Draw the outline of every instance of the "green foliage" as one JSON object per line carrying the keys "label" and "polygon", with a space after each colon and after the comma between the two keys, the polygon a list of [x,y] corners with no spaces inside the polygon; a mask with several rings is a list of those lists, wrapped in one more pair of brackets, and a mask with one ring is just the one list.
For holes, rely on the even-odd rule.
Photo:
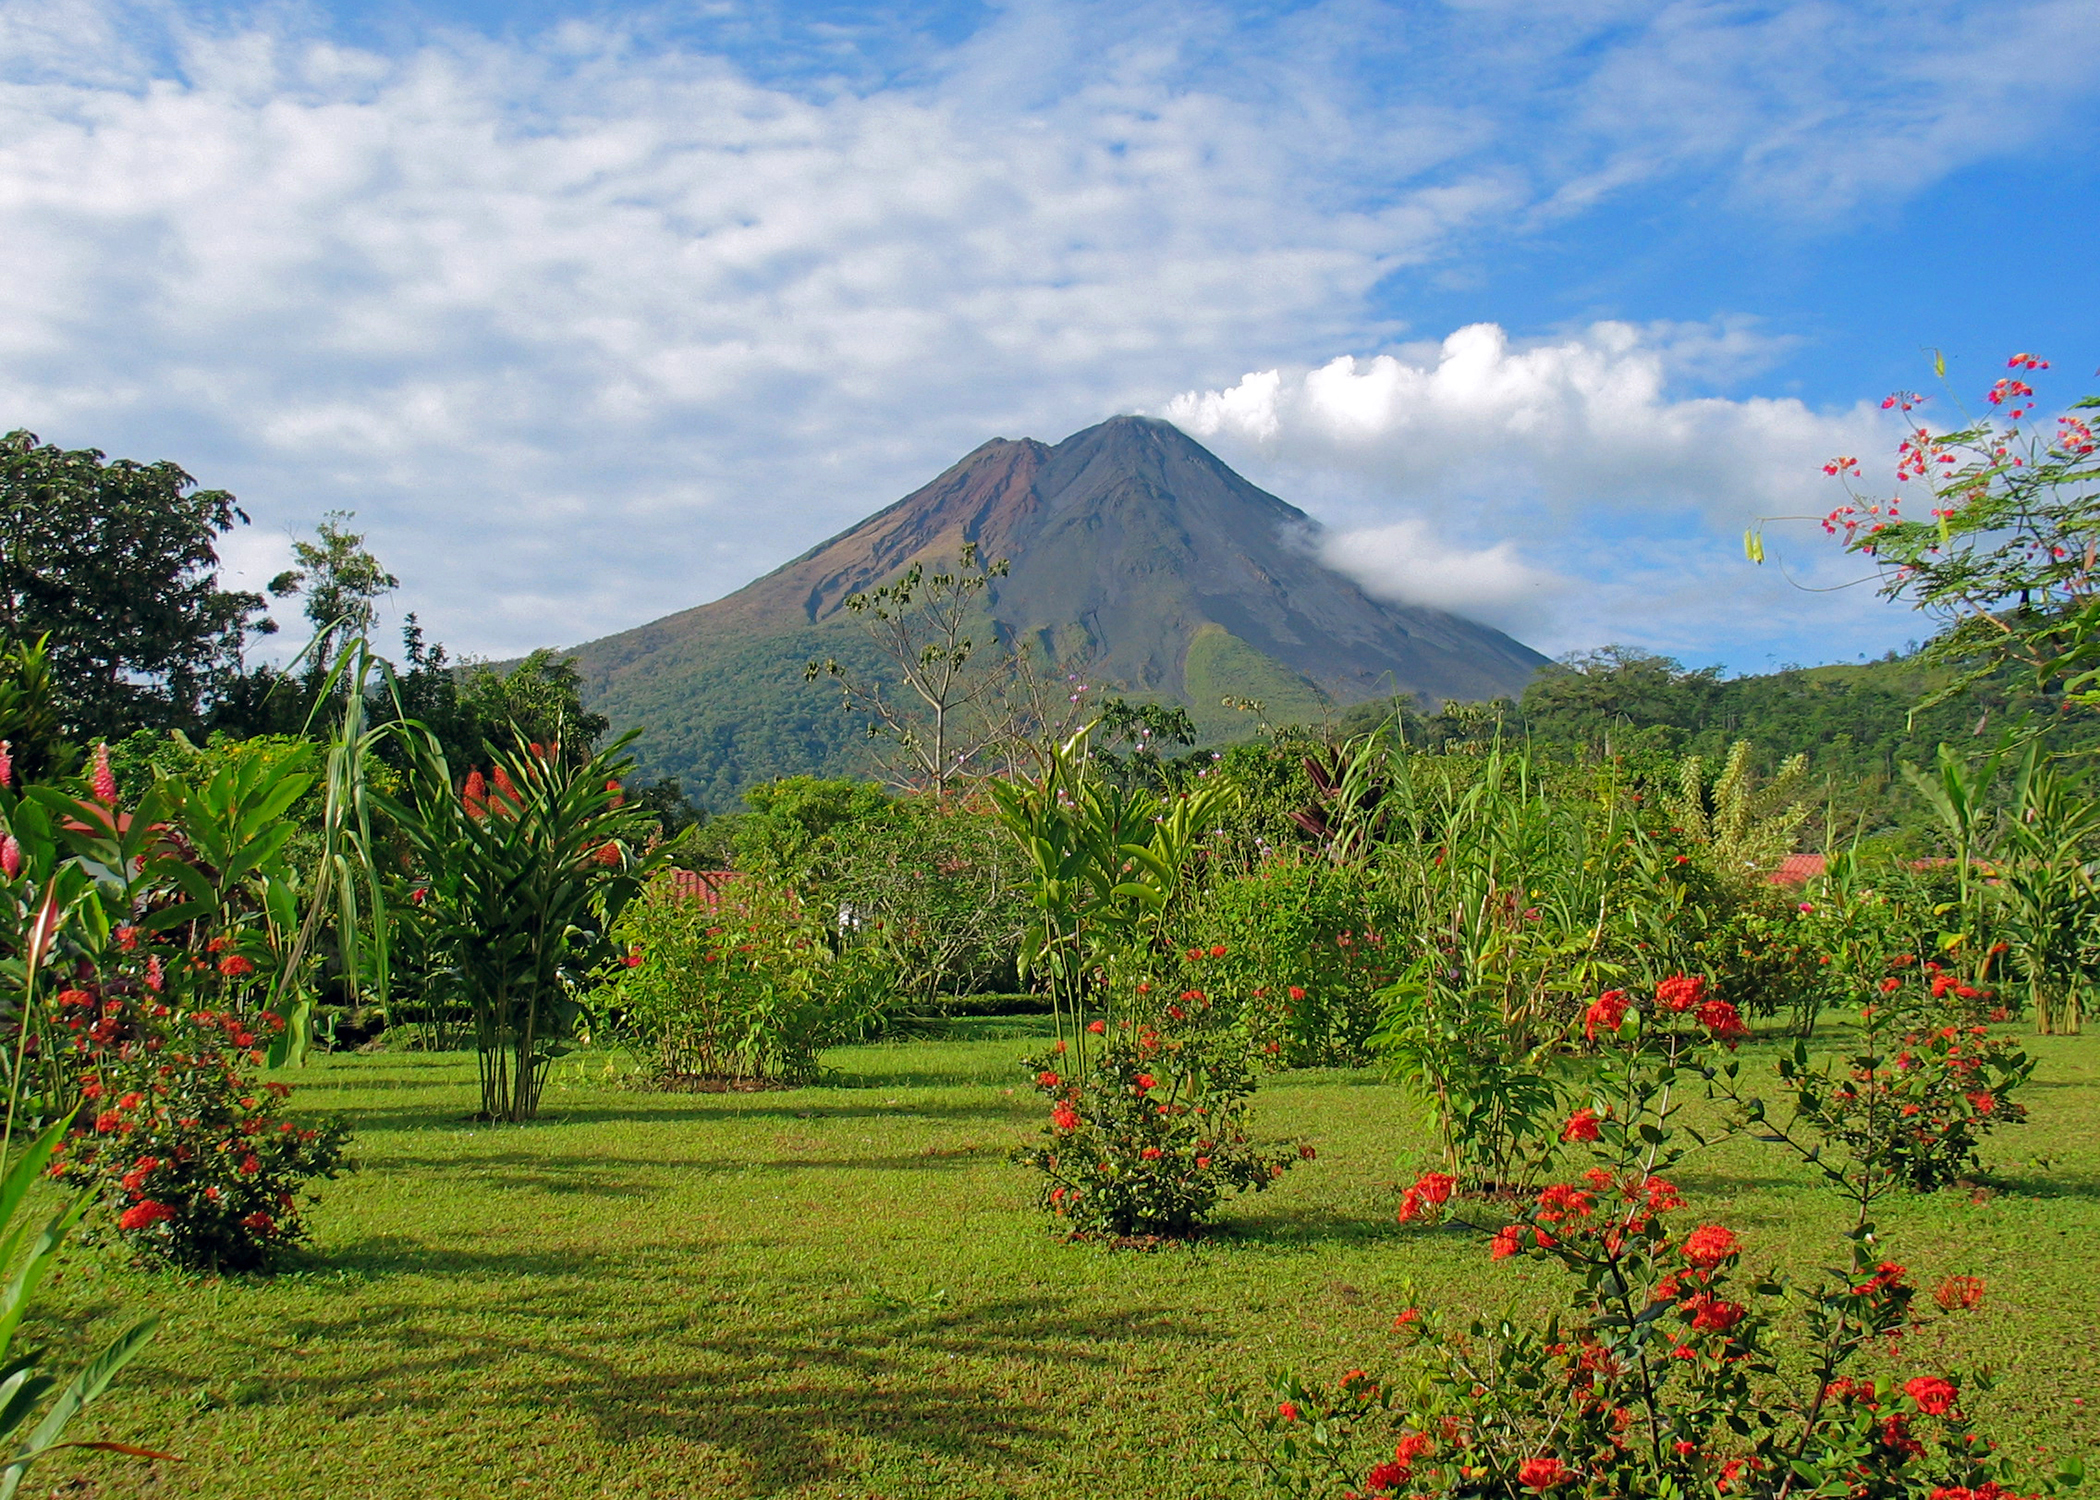
{"label": "green foliage", "polygon": [[298,567],[279,574],[268,585],[271,595],[281,598],[305,594],[304,613],[315,631],[307,655],[313,680],[318,681],[337,654],[343,638],[367,635],[377,618],[376,601],[399,587],[399,580],[385,570],[363,545],[364,535],[347,530],[354,512],[333,511],[318,524],[314,540],[295,539],[291,545]]}
{"label": "green foliage", "polygon": [[1808,778],[1807,754],[1797,754],[1783,763],[1769,783],[1760,787],[1752,763],[1752,742],[1739,739],[1731,749],[1723,766],[1709,781],[1703,756],[1689,755],[1680,762],[1677,795],[1664,794],[1663,805],[1688,839],[1702,847],[1713,871],[1737,882],[1760,882],[1792,851],[1807,811],[1801,800]]}
{"label": "green foliage", "polygon": [[587,974],[613,958],[609,929],[649,875],[674,849],[652,844],[654,819],[643,809],[625,806],[618,782],[633,766],[624,753],[629,736],[579,763],[534,744],[494,758],[488,779],[475,767],[459,786],[436,736],[409,729],[410,784],[407,798],[373,797],[406,838],[422,875],[408,908],[426,950],[443,957],[474,1016],[484,1118],[522,1122],[535,1116],[548,1068],[565,1048]]}
{"label": "green foliage", "polygon": [[1086,1067],[1087,1033],[1081,1025],[1089,1008],[1111,1009],[1122,984],[1135,982],[1173,951],[1172,924],[1198,890],[1198,854],[1230,796],[1218,780],[1205,780],[1168,798],[1106,782],[1095,774],[1089,755],[1090,726],[1049,751],[1039,777],[987,783],[996,814],[1025,854],[1032,911],[1016,963],[1022,978],[1041,977],[1078,1066]]}
{"label": "green foliage", "polygon": [[0,743],[7,747],[13,775],[26,779],[53,780],[73,772],[79,761],[79,751],[66,742],[56,681],[45,635],[32,640],[12,640],[0,634]]}
{"label": "green foliage", "polygon": [[171,1456],[121,1443],[66,1440],[67,1430],[83,1410],[101,1396],[154,1336],[159,1320],[150,1316],[133,1324],[79,1370],[63,1389],[43,1367],[42,1352],[18,1347],[20,1325],[37,1291],[56,1268],[57,1258],[93,1196],[75,1193],[38,1231],[28,1202],[33,1187],[47,1171],[72,1120],[63,1116],[49,1124],[0,1174],[0,1268],[12,1268],[0,1293],[0,1456],[0,1500],[12,1500],[31,1468],[58,1448],[89,1448],[157,1459]]}
{"label": "green foliage", "polygon": [[889,994],[889,967],[879,946],[832,952],[821,928],[794,893],[752,876],[739,877],[713,901],[695,897],[668,873],[659,875],[621,913],[611,937],[626,952],[592,1005],[649,1054],[657,1081],[671,1087],[694,1081],[805,1082],[816,1076],[821,1049],[863,1036],[879,1025]]}
{"label": "green foliage", "polygon": [[[1660,989],[1646,1013],[1623,996],[1605,995],[1590,1010],[1607,1062],[1590,1102],[1563,1131],[1592,1161],[1587,1171],[1541,1189],[1526,1206],[1469,1205],[1450,1174],[1427,1173],[1403,1197],[1402,1221],[1450,1220],[1486,1235],[1491,1260],[1521,1258],[1558,1272],[1566,1309],[1539,1322],[1508,1314],[1455,1324],[1432,1309],[1404,1308],[1395,1325],[1412,1357],[1405,1373],[1389,1381],[1355,1368],[1330,1389],[1285,1376],[1270,1398],[1222,1402],[1219,1412],[1274,1491],[1299,1497],[1547,1494],[1665,1500],[1696,1494],[1924,1496],[2010,1495],[2013,1466],[1982,1433],[1964,1398],[1991,1385],[1989,1372],[1966,1373],[1897,1340],[1931,1327],[1904,1267],[1888,1260],[1864,1214],[1847,1235],[1850,1265],[1805,1285],[1743,1272],[1744,1246],[1730,1227],[1710,1221],[1684,1228],[1688,1205],[1671,1178],[1702,1137],[1679,1122],[1688,1089],[1701,1081],[1733,1089],[1740,1069],[1729,1052],[1740,1023],[1679,976]],[[1984,1289],[1974,1278],[1953,1278],[1935,1294],[1944,1318],[1973,1309]],[[1854,1374],[1884,1347],[1916,1373]]]}
{"label": "green foliage", "polygon": [[982,807],[954,797],[940,800],[922,796],[902,799],[858,826],[844,847],[824,861],[820,879],[807,887],[813,901],[820,896],[837,915],[840,939],[850,944],[873,944],[882,951],[896,993],[921,1000],[1014,982],[1016,953],[1028,923],[1025,868],[1014,842]]}
{"label": "green foliage", "polygon": [[16,643],[47,638],[50,668],[64,720],[73,733],[113,738],[144,724],[194,724],[210,699],[240,672],[241,651],[250,632],[274,627],[252,621],[264,602],[257,594],[222,590],[218,584],[217,538],[246,518],[226,491],[196,489],[196,481],[171,462],[111,461],[95,450],[65,451],[18,430],[0,438],[0,632]]}
{"label": "green foliage", "polygon": [[1015,1160],[1041,1174],[1040,1204],[1079,1236],[1171,1236],[1188,1234],[1210,1216],[1227,1192],[1263,1190],[1313,1148],[1259,1144],[1248,1138],[1245,1115],[1255,1086],[1244,1039],[1200,1002],[1179,1020],[1094,1022],[1103,1039],[1071,1077],[1068,1048],[1021,1062],[1053,1107],[1043,1143],[1021,1149]]}
{"label": "green foliage", "polygon": [[84,1110],[51,1174],[102,1199],[124,1244],[147,1261],[205,1273],[266,1271],[308,1236],[299,1194],[314,1179],[333,1179],[341,1169],[349,1131],[339,1120],[304,1127],[282,1116],[288,1086],[254,1079],[270,1034],[284,1025],[272,1012],[242,1014],[205,1008],[223,975],[178,964],[157,989],[146,980],[147,954],[104,972],[90,989],[72,989],[58,996],[61,1017],[74,1029],[74,1062],[83,1082]]}
{"label": "green foliage", "polygon": [[1907,391],[1890,397],[1883,406],[1899,406],[1910,429],[1895,466],[1898,480],[1923,480],[1929,514],[1901,516],[1901,497],[1864,496],[1853,486],[1861,468],[1851,457],[1834,461],[1828,471],[1842,476],[1853,501],[1831,512],[1824,529],[1843,532],[1846,550],[1872,559],[1880,572],[1883,597],[1906,600],[1943,623],[1926,656],[1958,670],[1935,695],[1944,701],[2011,669],[2028,678],[2037,692],[2056,690],[2089,708],[2100,703],[2100,597],[2096,597],[2092,542],[2100,527],[2100,458],[2088,415],[2100,407],[2100,397],[2086,396],[2058,419],[2054,433],[2021,426],[2039,404],[2024,375],[2047,368],[2046,363],[2018,354],[1986,396],[2001,412],[1938,432],[1919,414],[1925,400]]}
{"label": "green foliage", "polygon": [[1211,743],[1246,738],[1263,724],[1316,724],[1328,716],[1332,706],[1326,694],[1308,678],[1266,655],[1217,624],[1205,624],[1190,638],[1183,664],[1184,685],[1191,705],[1189,711],[1201,738]]}
{"label": "green foliage", "polygon": [[575,661],[543,648],[533,652],[505,674],[486,667],[471,668],[459,690],[459,709],[472,723],[483,742],[491,746],[508,746],[515,739],[556,748],[565,762],[577,767],[588,761],[609,725],[605,716],[585,710],[581,700],[581,681]]}
{"label": "green foliage", "polygon": [[752,815],[738,820],[733,834],[736,868],[766,880],[799,886],[823,864],[835,863],[866,823],[888,810],[893,798],[878,784],[863,780],[789,776],[752,786],[744,795]]}
{"label": "green foliage", "polygon": [[[1215,878],[1191,906],[1178,929],[1188,944],[1182,981],[1234,1007],[1258,1054],[1281,1067],[1358,1066],[1367,1061],[1382,1011],[1377,996],[1396,976],[1388,953],[1401,945],[1396,926],[1400,911],[1392,885],[1328,863],[1277,858],[1244,874]],[[1205,945],[1210,937],[1226,935],[1230,942]]]}

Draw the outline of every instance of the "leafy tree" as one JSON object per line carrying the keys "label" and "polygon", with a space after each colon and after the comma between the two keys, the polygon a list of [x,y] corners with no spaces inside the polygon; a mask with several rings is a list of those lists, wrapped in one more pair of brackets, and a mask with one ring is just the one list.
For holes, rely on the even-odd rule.
{"label": "leafy tree", "polygon": [[296,540],[292,548],[299,567],[281,573],[270,582],[269,593],[278,598],[305,595],[304,613],[314,628],[314,643],[310,650],[310,675],[318,678],[335,658],[337,640],[368,634],[377,617],[376,601],[399,587],[399,580],[382,568],[375,557],[363,547],[365,536],[347,529],[354,512],[332,511],[318,524],[314,541]]}
{"label": "leafy tree", "polygon": [[831,853],[836,838],[889,810],[893,799],[874,782],[801,776],[783,777],[748,789],[745,796],[752,813],[736,822],[735,847],[736,868],[783,885],[803,885],[820,859]]}
{"label": "leafy tree", "polygon": [[500,745],[509,743],[513,729],[528,742],[561,746],[562,757],[573,766],[589,760],[610,726],[607,717],[586,711],[581,700],[581,681],[575,661],[544,648],[534,651],[507,674],[482,665],[471,669],[459,691],[459,705],[470,718],[480,738]]}
{"label": "leafy tree", "polygon": [[966,543],[954,571],[928,574],[915,562],[894,582],[848,597],[846,603],[892,663],[895,683],[853,674],[834,657],[807,662],[806,680],[827,676],[841,684],[842,707],[864,718],[869,739],[888,741],[893,750],[887,772],[900,788],[926,788],[942,796],[960,779],[979,773],[981,761],[1005,740],[1004,688],[1016,661],[1012,652],[979,653],[975,631],[994,628],[982,618],[980,602],[995,578],[1006,576],[1008,562],[982,563],[974,543]]}
{"label": "leafy tree", "polygon": [[[1849,456],[1832,459],[1825,471],[1844,480],[1851,499],[1822,519],[1824,528],[1878,567],[1882,596],[1906,600],[1943,623],[1926,656],[1961,669],[1933,698],[1946,699],[2011,668],[2027,673],[2038,692],[2057,690],[2084,707],[2100,707],[2100,442],[2086,413],[2100,408],[2100,396],[2086,396],[2055,420],[2054,431],[2039,431],[2038,394],[2024,377],[2048,369],[2047,361],[2017,353],[1984,398],[1999,415],[1963,418],[1952,430],[1938,431],[1921,414],[1926,399],[1906,390],[1884,399],[1884,410],[1899,410],[1907,426],[1893,475],[1898,484],[1914,483],[1931,497],[1922,517],[1914,503],[1906,516],[1902,494],[1865,495],[1855,487],[1860,462]],[[1762,561],[1762,543],[1754,530],[1746,542],[1753,561]]]}
{"label": "leafy tree", "polygon": [[1613,644],[1590,652],[1572,653],[1542,671],[1524,693],[1521,706],[1527,720],[1549,723],[1600,744],[1625,730],[1684,723],[1703,707],[1719,677],[1718,667],[1689,672],[1674,658]]}
{"label": "leafy tree", "polygon": [[0,631],[19,642],[45,637],[59,702],[69,729],[88,737],[116,737],[141,724],[192,724],[220,686],[238,676],[246,638],[275,629],[268,619],[256,620],[263,597],[219,587],[216,541],[235,524],[248,521],[228,492],[202,489],[177,464],[108,460],[97,450],[65,451],[19,429],[0,439]]}

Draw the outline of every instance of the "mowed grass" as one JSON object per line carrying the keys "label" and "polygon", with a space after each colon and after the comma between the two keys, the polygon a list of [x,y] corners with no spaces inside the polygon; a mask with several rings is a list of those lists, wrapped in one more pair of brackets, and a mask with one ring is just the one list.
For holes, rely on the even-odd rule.
{"label": "mowed grass", "polygon": [[[1394,1183],[1425,1160],[1419,1117],[1399,1091],[1367,1073],[1303,1073],[1270,1079],[1259,1103],[1263,1130],[1315,1141],[1320,1154],[1269,1192],[1232,1203],[1211,1240],[1152,1254],[1060,1243],[1031,1204],[1031,1183],[1005,1157],[1043,1118],[1015,1060],[1035,1045],[1014,1022],[984,1022],[968,1040],[899,1043],[833,1053],[835,1086],[751,1095],[667,1096],[608,1088],[606,1057],[565,1060],[535,1126],[474,1125],[471,1058],[418,1055],[328,1060],[293,1077],[301,1110],[351,1117],[360,1171],[323,1189],[312,1256],[276,1279],[190,1280],[126,1268],[114,1251],[74,1256],[37,1331],[70,1348],[150,1309],[165,1319],[160,1336],[79,1431],[180,1452],[183,1464],[71,1455],[40,1471],[26,1493],[240,1499],[517,1496],[1200,1496],[1248,1493],[1245,1476],[1215,1462],[1205,1392],[1290,1367],[1322,1375],[1391,1363],[1391,1318],[1411,1297],[1481,1310],[1542,1305],[1561,1289],[1541,1266],[1490,1262],[1479,1239],[1394,1225]],[[2039,1041],[2032,1124],[1994,1138],[1987,1154],[2012,1191],[1895,1201],[1882,1216],[1887,1249],[1926,1285],[1957,1271],[1988,1280],[1986,1309],[1908,1353],[1912,1361],[1987,1358],[2003,1378],[1984,1406],[2010,1450],[2037,1457],[2095,1450],[2100,1362],[2100,1038]],[[1770,1147],[1733,1141],[1680,1174],[1694,1210],[1737,1226],[1754,1262],[1806,1275],[1834,1258],[1841,1206]]]}

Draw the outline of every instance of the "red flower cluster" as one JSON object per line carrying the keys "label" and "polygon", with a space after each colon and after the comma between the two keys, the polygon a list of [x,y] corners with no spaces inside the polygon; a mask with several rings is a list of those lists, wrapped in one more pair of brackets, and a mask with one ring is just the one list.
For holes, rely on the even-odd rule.
{"label": "red flower cluster", "polygon": [[1595,1041],[1600,1030],[1609,1033],[1616,1033],[1623,1022],[1630,1003],[1623,991],[1614,990],[1605,992],[1589,1006],[1585,1014],[1585,1039]]}
{"label": "red flower cluster", "polygon": [[1658,1005],[1675,1013],[1683,1013],[1699,1005],[1705,998],[1706,980],[1704,976],[1690,976],[1679,974],[1664,979],[1657,986],[1656,997]]}
{"label": "red flower cluster", "polygon": [[1403,1193],[1397,1215],[1399,1222],[1410,1222],[1423,1218],[1429,1209],[1441,1206],[1449,1201],[1457,1185],[1458,1178],[1449,1174],[1428,1171]]}

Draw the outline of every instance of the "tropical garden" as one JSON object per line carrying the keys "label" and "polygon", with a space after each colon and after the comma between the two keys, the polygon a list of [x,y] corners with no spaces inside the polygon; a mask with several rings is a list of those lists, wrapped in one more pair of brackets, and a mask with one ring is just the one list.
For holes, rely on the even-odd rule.
{"label": "tropical garden", "polygon": [[1621,648],[1568,659],[1512,703],[1366,704],[1319,724],[1273,724],[1257,702],[1237,743],[1200,745],[1185,708],[1131,699],[986,633],[977,603],[1005,565],[973,554],[912,569],[852,603],[891,671],[811,661],[808,687],[869,727],[870,776],[765,780],[725,813],[644,774],[563,661],[455,662],[413,624],[388,658],[373,628],[394,581],[342,513],[323,519],[270,594],[300,604],[311,638],[284,666],[247,665],[267,599],[220,588],[214,546],[239,511],[176,467],[0,442],[0,1340],[0,1495],[875,1495],[2016,1497],[2075,1489],[2095,1439],[2100,1058],[2084,1025],[2100,980],[2100,604],[2091,585],[2100,485],[2085,401],[2041,425],[2024,354],[1972,419],[1942,425],[1909,393],[1892,499],[1839,457],[1826,533],[1930,623],[1922,650],[1848,683],[1734,682]]}

